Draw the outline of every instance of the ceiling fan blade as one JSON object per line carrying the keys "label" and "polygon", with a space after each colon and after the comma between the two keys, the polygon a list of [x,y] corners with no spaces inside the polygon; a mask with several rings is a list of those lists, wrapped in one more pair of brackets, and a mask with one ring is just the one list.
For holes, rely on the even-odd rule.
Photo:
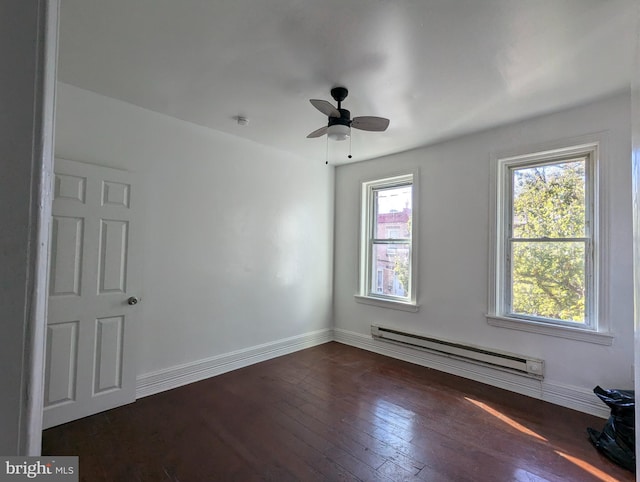
{"label": "ceiling fan blade", "polygon": [[330,103],[328,101],[315,99],[310,99],[310,101],[314,107],[329,117],[333,117],[340,118],[341,116],[340,112]]}
{"label": "ceiling fan blade", "polygon": [[327,130],[328,126],[324,126],[310,133],[307,137],[308,138],[314,138],[319,137],[325,134]]}
{"label": "ceiling fan blade", "polygon": [[367,131],[376,131],[378,132],[386,130],[389,124],[389,119],[379,117],[371,116],[359,116],[361,117],[356,117],[352,120],[351,127],[354,128]]}

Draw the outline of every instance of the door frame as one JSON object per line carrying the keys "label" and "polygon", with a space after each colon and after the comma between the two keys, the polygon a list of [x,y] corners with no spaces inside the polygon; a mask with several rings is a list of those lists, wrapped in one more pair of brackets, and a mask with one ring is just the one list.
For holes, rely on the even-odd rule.
{"label": "door frame", "polygon": [[[635,392],[640,395],[640,6],[636,10],[636,27],[632,77],[631,84],[631,151],[632,185],[633,249],[633,269],[634,321],[634,362],[633,367]],[[635,432],[636,448],[636,459],[640,451],[640,431],[639,427],[640,415],[640,404],[636,403],[635,412],[636,428]],[[636,479],[640,480],[640,464],[636,464]]]}
{"label": "door frame", "polygon": [[26,294],[25,346],[23,363],[22,408],[19,424],[19,438],[18,449],[19,455],[39,456],[41,452],[44,390],[44,376],[48,290],[48,274],[50,239],[55,121],[55,103],[59,16],[59,0],[38,0],[38,54],[34,90],[35,103],[33,141],[33,151],[31,185],[31,207],[28,222],[31,243],[27,269],[30,279],[27,283]]}

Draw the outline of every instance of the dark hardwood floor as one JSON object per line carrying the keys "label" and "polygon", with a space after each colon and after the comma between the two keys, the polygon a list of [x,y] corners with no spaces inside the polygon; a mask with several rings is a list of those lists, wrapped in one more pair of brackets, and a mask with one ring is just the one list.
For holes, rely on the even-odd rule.
{"label": "dark hardwood floor", "polygon": [[43,455],[79,455],[81,481],[186,481],[316,480],[545,481],[635,480],[633,475],[607,460],[587,441],[586,427],[603,428],[604,420],[488,386],[337,343],[329,343],[142,399],[135,403],[47,430],[43,434]]}

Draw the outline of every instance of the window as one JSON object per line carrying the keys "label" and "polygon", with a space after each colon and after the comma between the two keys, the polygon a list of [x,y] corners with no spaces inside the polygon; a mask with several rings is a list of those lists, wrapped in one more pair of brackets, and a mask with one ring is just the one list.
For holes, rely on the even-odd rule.
{"label": "window", "polygon": [[[565,329],[598,331],[602,329],[598,322],[599,250],[599,233],[596,164],[599,144],[593,144],[495,160],[496,193],[493,277],[488,318],[499,326],[509,326],[499,321],[518,322]],[[526,329],[543,333],[545,330]]]}
{"label": "window", "polygon": [[362,230],[360,256],[360,291],[357,297],[358,301],[415,311],[414,242],[414,215],[415,197],[414,174],[408,174],[362,183]]}

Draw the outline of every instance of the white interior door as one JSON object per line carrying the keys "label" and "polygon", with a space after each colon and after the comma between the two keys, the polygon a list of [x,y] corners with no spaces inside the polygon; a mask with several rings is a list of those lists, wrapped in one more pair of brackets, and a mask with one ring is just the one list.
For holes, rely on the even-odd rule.
{"label": "white interior door", "polygon": [[44,424],[46,428],[135,401],[134,331],[140,291],[140,263],[134,212],[137,207],[138,194],[132,173],[103,167],[60,159],[56,159],[54,165],[55,177],[51,242],[49,304],[47,331]]}

